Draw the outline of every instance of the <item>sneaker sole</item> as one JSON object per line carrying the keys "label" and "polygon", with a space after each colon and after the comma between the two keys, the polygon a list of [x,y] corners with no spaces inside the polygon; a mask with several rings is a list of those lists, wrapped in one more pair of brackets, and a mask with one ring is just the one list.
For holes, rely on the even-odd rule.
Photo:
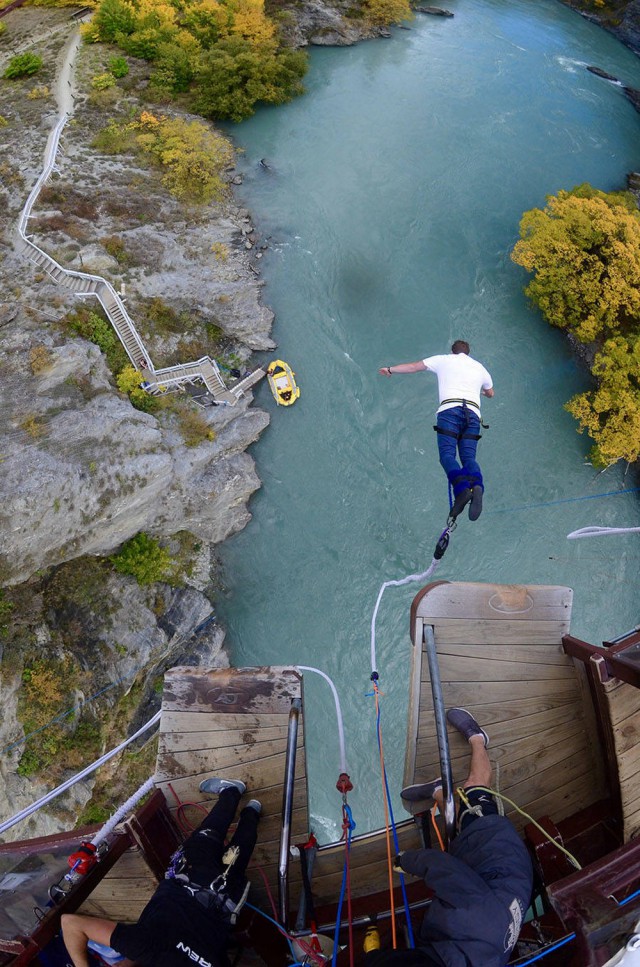
{"label": "sneaker sole", "polygon": [[442,780],[440,779],[426,783],[416,784],[408,786],[401,790],[400,796],[404,801],[411,802],[423,802],[434,798],[435,791],[442,788]]}

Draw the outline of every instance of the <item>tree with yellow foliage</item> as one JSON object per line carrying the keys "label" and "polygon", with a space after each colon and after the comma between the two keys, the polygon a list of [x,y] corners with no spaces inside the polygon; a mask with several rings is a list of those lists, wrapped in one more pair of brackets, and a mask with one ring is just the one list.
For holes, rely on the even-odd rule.
{"label": "tree with yellow foliage", "polygon": [[544,210],[534,209],[525,213],[520,224],[521,239],[512,252],[512,260],[535,275],[524,291],[551,325],[570,330],[581,342],[589,342],[625,327],[640,317],[640,214],[631,193],[606,193],[584,185],[569,191],[559,191],[557,196],[549,196]]}
{"label": "tree with yellow foliage", "polygon": [[227,139],[213,131],[204,124],[196,121],[188,122],[182,120],[156,116],[144,111],[135,126],[137,131],[136,140],[138,146],[165,169],[163,181],[170,191],[179,198],[195,203],[207,203],[213,200],[222,200],[228,188],[222,178],[223,170],[234,161],[233,147]]}
{"label": "tree with yellow foliage", "polygon": [[594,466],[605,467],[621,459],[632,462],[640,458],[640,215],[634,197],[628,192],[604,193],[586,184],[548,198],[544,210],[535,209],[524,214],[520,226],[521,239],[513,249],[512,260],[535,275],[525,291],[549,323],[569,331],[580,341],[593,345],[595,355],[591,371],[596,381],[596,388],[573,398],[566,407],[595,442],[590,454]]}
{"label": "tree with yellow foliage", "polygon": [[409,0],[365,0],[364,5],[364,12],[366,19],[376,26],[387,26],[400,23],[401,21],[413,19],[413,13],[410,6]]}

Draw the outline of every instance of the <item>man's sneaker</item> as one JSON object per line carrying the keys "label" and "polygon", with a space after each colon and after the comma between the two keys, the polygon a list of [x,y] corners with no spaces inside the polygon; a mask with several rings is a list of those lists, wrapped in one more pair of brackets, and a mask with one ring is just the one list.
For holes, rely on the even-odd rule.
{"label": "man's sneaker", "polygon": [[479,517],[482,511],[483,497],[483,488],[479,485],[475,485],[472,489],[472,493],[471,502],[469,508],[469,512],[468,516],[471,521],[476,521]]}
{"label": "man's sneaker", "polygon": [[473,716],[465,708],[452,708],[446,712],[449,723],[453,726],[469,741],[472,736],[479,735],[483,736],[485,748],[489,746],[489,737],[486,731],[481,728]]}
{"label": "man's sneaker", "polygon": [[250,808],[254,810],[260,816],[262,812],[262,806],[261,802],[255,799],[252,799],[247,803],[245,808]]}
{"label": "man's sneaker", "polygon": [[467,487],[461,491],[456,497],[451,508],[449,516],[454,519],[462,512],[464,508],[472,499],[473,494],[471,489]]}
{"label": "man's sneaker", "polygon": [[217,794],[221,793],[225,789],[234,788],[238,790],[241,795],[245,793],[246,789],[246,784],[240,780],[225,779],[216,777],[212,777],[201,782],[198,790],[202,792]]}
{"label": "man's sneaker", "polygon": [[400,794],[402,799],[408,802],[420,802],[433,799],[435,793],[438,789],[442,789],[442,779],[440,777],[430,782],[410,785],[402,789]]}

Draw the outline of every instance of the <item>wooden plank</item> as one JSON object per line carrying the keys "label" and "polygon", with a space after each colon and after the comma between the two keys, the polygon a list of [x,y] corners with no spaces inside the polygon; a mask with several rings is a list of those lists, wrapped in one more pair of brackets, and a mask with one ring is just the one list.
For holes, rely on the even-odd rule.
{"label": "wooden plank", "polygon": [[[253,727],[249,728],[228,729],[217,731],[168,731],[160,733],[158,749],[160,754],[181,751],[197,751],[239,746],[250,746],[275,739],[286,743],[288,728],[286,724],[276,727],[262,727],[260,723]],[[301,720],[298,729],[299,740],[303,740],[303,730]]]}
{"label": "wooden plank", "polygon": [[[573,701],[576,697],[576,683],[569,681],[552,681],[516,682],[443,683],[443,694],[446,707],[460,707],[468,708],[471,704],[475,707],[486,705],[501,704],[514,700],[525,699],[536,696],[553,700],[557,703]],[[423,685],[421,691],[421,705],[430,709],[432,700],[430,686]]]}
{"label": "wooden plank", "polygon": [[[522,629],[522,622],[518,622],[517,627],[509,621],[460,622],[455,620],[456,627],[465,624],[471,626],[475,633],[458,642],[441,632],[453,627],[454,621],[439,622],[436,626],[436,643],[439,655],[459,655],[461,647],[465,658],[492,658],[500,661],[531,662],[547,665],[571,665],[571,658],[562,651],[562,644],[551,637],[535,644],[531,641],[521,642],[518,631]],[[478,634],[478,630],[486,628],[486,643]]]}
{"label": "wooden plank", "polygon": [[273,727],[286,728],[289,720],[289,709],[285,712],[257,714],[253,713],[232,713],[218,714],[210,711],[202,710],[168,710],[163,705],[160,726],[160,733],[170,733],[208,731],[225,731],[232,729],[251,731],[265,727]]}
{"label": "wooden plank", "polygon": [[[282,740],[271,740],[263,742],[257,742],[251,745],[246,745],[218,748],[213,747],[206,750],[188,751],[169,751],[158,755],[155,775],[157,781],[172,780],[178,778],[230,769],[235,770],[236,777],[241,777],[249,763],[255,763],[262,759],[274,759],[279,755],[283,755],[287,743]],[[298,748],[302,753],[302,746],[298,744]]]}
{"label": "wooden plank", "polygon": [[178,667],[170,670],[165,674],[162,706],[168,710],[196,709],[214,711],[218,714],[257,713],[282,713],[290,711],[292,700],[301,697],[301,675],[291,668],[272,666],[268,668],[242,669],[205,669]]}
{"label": "wooden plank", "polygon": [[[481,718],[482,727],[486,729],[490,737],[490,749],[494,747],[544,729],[552,728],[580,718],[580,710],[575,703],[564,703],[554,706],[544,701],[532,699],[509,703],[499,706],[482,706],[482,711],[478,713]],[[435,719],[432,714],[425,714],[421,722],[418,737],[419,742],[436,741]],[[447,730],[451,741],[458,733],[450,725]],[[534,708],[533,712],[527,711]]]}
{"label": "wooden plank", "polygon": [[438,655],[438,664],[442,681],[471,682],[483,681],[494,682],[525,682],[575,679],[575,674],[570,658],[566,665],[533,663],[526,661],[520,663],[484,658],[468,657],[463,653],[456,655]]}
{"label": "wooden plank", "polygon": [[572,601],[572,590],[566,587],[548,586],[504,585],[467,582],[444,582],[433,587],[420,601],[417,607],[417,616],[426,619],[455,616],[475,620],[503,617],[512,620],[552,620],[569,621]]}
{"label": "wooden plank", "polygon": [[569,621],[544,620],[520,621],[507,619],[500,620],[496,618],[483,620],[450,616],[437,618],[432,621],[434,628],[434,634],[439,648],[441,643],[448,647],[470,643],[477,645],[506,645],[513,644],[550,647],[559,644],[563,635],[569,632]]}
{"label": "wooden plank", "polygon": [[638,714],[640,710],[640,690],[628,684],[616,680],[605,684],[605,688],[612,726],[618,725],[626,719]]}
{"label": "wooden plank", "polygon": [[[238,776],[238,767],[234,766],[219,770],[209,770],[194,776],[157,781],[157,786],[162,789],[169,804],[175,804],[168,786],[169,780],[181,802],[211,802],[211,796],[199,792],[198,785],[204,779],[217,775],[223,778],[241,778],[246,784],[251,795],[260,798],[264,790],[277,784],[280,788],[284,777],[285,752],[244,765],[242,766],[242,776]],[[296,759],[296,775],[299,780],[306,775],[305,759],[303,750],[299,750]]]}
{"label": "wooden plank", "polygon": [[130,877],[139,877],[142,875],[154,876],[141,852],[138,848],[133,848],[126,851],[106,873],[103,878],[102,882],[111,878],[122,879]]}

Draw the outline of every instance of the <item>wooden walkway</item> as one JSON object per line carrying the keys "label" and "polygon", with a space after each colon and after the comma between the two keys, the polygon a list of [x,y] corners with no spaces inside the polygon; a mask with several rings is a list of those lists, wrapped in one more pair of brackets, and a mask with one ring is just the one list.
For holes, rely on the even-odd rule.
{"label": "wooden walkway", "polygon": [[[595,720],[582,666],[563,653],[561,639],[569,630],[572,596],[569,588],[438,582],[425,588],[416,598],[412,609],[412,634],[414,650],[405,772],[405,784],[430,780],[440,774],[429,674],[423,642],[424,625],[433,626],[445,707],[462,706],[469,710],[490,735],[490,755],[494,768],[493,785],[536,818],[547,814],[556,822],[602,798],[605,792]],[[469,761],[468,744],[454,729],[448,728],[454,785],[465,780]],[[507,806],[506,813],[520,829],[526,821]]]}

